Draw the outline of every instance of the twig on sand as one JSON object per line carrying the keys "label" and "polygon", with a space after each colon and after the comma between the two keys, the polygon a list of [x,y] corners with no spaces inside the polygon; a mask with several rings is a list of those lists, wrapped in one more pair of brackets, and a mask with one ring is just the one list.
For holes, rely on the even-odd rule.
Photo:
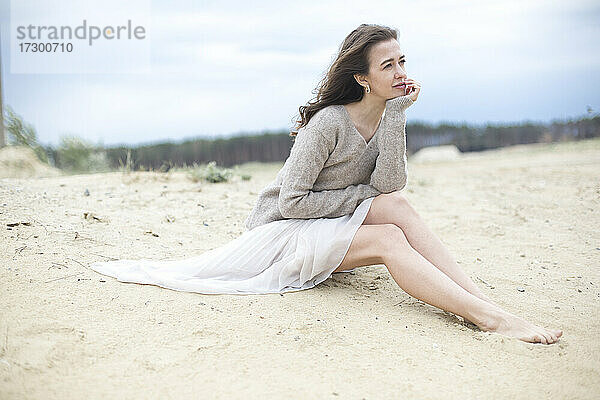
{"label": "twig on sand", "polygon": [[44,227],[45,231],[46,231],[46,235],[48,234],[48,230],[45,224],[44,224],[40,222],[34,218],[30,218],[34,221]]}
{"label": "twig on sand", "polygon": [[76,239],[83,239],[95,242],[97,242],[96,240],[79,234],[79,232],[75,231],[74,241]]}
{"label": "twig on sand", "polygon": [[483,283],[489,287],[493,289],[494,287],[494,286],[488,283],[478,276],[476,276],[477,278],[478,279]]}
{"label": "twig on sand", "polygon": [[394,306],[397,306],[401,304],[410,298],[406,298],[404,299],[398,303],[394,304]]}
{"label": "twig on sand", "polygon": [[78,275],[83,273],[83,271],[78,273],[77,273],[61,277],[57,278],[44,282],[45,283],[49,283],[58,280],[67,278],[73,276]]}
{"label": "twig on sand", "polygon": [[8,352],[8,325],[6,326],[5,339],[1,354],[4,355]]}
{"label": "twig on sand", "polygon": [[52,264],[48,269],[58,266],[59,266],[58,268],[62,267],[69,268],[67,265],[59,263],[53,262],[52,261],[53,266]]}
{"label": "twig on sand", "polygon": [[[96,239],[81,235],[78,231],[71,230],[69,231],[63,231],[59,233],[72,234],[74,233],[74,237],[73,240],[80,239],[88,240],[94,242],[102,244],[106,246],[115,246],[112,244],[97,240]],[[57,232],[58,234],[58,231],[54,231]]]}
{"label": "twig on sand", "polygon": [[92,254],[107,258],[111,260],[118,260],[118,258],[115,258],[111,257],[96,253],[89,253]]}
{"label": "twig on sand", "polygon": [[71,257],[67,257],[65,258],[73,261],[76,262],[85,268],[87,268],[84,264],[77,260],[70,258]]}

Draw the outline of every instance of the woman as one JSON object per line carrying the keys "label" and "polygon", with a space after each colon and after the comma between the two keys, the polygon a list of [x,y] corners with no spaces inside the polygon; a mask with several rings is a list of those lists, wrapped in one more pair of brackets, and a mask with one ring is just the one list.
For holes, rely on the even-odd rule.
{"label": "woman", "polygon": [[300,109],[299,129],[291,133],[296,139],[288,158],[274,181],[262,190],[255,206],[245,222],[247,231],[227,244],[190,259],[169,261],[127,260],[94,263],[91,267],[98,272],[116,277],[119,281],[152,284],[176,290],[204,293],[280,293],[311,288],[328,278],[334,272],[348,271],[361,266],[384,264],[400,287],[413,296],[429,304],[464,317],[486,331],[492,331],[530,342],[553,343],[562,335],[562,331],[541,328],[503,310],[480,291],[458,266],[439,240],[400,193],[406,182],[405,110],[416,101],[420,92],[420,84],[405,75],[405,57],[400,50],[395,30],[383,26],[362,24],[346,37],[336,58],[319,88],[316,101]]}

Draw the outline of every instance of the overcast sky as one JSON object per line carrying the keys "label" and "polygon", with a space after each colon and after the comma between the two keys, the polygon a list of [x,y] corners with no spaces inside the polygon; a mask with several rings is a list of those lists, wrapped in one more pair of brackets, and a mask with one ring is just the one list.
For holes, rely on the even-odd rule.
{"label": "overcast sky", "polygon": [[[361,23],[376,23],[398,28],[408,75],[423,84],[419,100],[407,113],[409,122],[465,122],[469,123],[539,121],[546,122],[585,115],[587,105],[600,112],[600,2],[596,1],[399,1],[234,1],[151,1],[151,24],[147,32],[151,50],[151,73],[63,74],[12,74],[10,64],[10,0],[0,0],[2,35],[2,70],[4,101],[36,128],[39,142],[57,145],[61,135],[74,134],[103,145],[136,144],[208,136],[216,136],[292,128],[299,107],[313,97],[313,91],[344,37]],[[94,10],[89,10],[88,20],[93,20]]]}

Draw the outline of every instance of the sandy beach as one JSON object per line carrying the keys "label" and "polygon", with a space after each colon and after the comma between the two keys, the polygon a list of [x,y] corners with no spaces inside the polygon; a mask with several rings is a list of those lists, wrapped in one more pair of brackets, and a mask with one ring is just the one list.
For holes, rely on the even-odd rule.
{"label": "sandy beach", "polygon": [[481,289],[505,309],[543,327],[563,329],[563,336],[553,345],[533,344],[481,331],[477,327],[408,295],[394,282],[384,265],[368,266],[349,273],[337,273],[313,289],[285,294],[249,295],[210,295],[181,292],[150,285],[123,283],[87,268],[93,261],[126,258],[177,259],[191,257],[224,244],[243,233],[243,223],[262,188],[273,179],[283,163],[250,163],[239,167],[253,178],[225,183],[192,182],[183,172],[115,172],[102,174],[0,179],[0,399],[148,399],[234,399],[394,399],[600,399],[600,241],[600,139],[576,142],[524,145],[463,155],[455,159],[409,163],[408,183],[403,193]]}

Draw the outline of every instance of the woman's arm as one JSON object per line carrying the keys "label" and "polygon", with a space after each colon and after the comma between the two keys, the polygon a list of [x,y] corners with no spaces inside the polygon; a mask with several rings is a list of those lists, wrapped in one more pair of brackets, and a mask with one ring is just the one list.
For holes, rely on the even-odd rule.
{"label": "woman's arm", "polygon": [[379,152],[376,162],[375,168],[371,176],[370,184],[382,193],[388,193],[403,189],[407,183],[406,150],[406,138],[405,127],[406,123],[405,110],[415,102],[408,96],[400,96],[387,101],[386,106],[386,114],[383,121],[382,135],[377,138],[377,144]]}
{"label": "woman's arm", "polygon": [[352,185],[342,189],[312,191],[315,182],[330,154],[329,149],[332,145],[323,134],[323,125],[318,124],[305,127],[299,131],[286,163],[283,179],[278,201],[279,211],[284,218],[333,218],[353,213],[360,202],[367,198],[379,195],[379,191],[369,184]]}

